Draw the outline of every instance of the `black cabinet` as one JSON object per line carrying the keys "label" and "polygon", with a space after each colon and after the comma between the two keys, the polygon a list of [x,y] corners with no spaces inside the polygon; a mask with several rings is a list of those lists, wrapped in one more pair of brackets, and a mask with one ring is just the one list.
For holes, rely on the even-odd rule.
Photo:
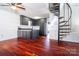
{"label": "black cabinet", "polygon": [[33,31],[29,30],[18,30],[18,37],[20,38],[31,39],[31,35],[32,37],[31,32]]}
{"label": "black cabinet", "polygon": [[35,39],[39,37],[39,30],[27,29],[29,30],[25,29],[19,29],[18,32],[18,38],[31,39]]}
{"label": "black cabinet", "polygon": [[32,30],[32,39],[35,39],[39,37],[39,30]]}

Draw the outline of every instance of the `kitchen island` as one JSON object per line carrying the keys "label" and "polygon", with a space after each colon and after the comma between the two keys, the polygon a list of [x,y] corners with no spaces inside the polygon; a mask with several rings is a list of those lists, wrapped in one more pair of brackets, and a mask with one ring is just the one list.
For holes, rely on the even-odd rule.
{"label": "kitchen island", "polygon": [[21,25],[19,26],[18,27],[18,38],[31,39],[35,39],[39,37],[39,34],[40,26],[31,26]]}

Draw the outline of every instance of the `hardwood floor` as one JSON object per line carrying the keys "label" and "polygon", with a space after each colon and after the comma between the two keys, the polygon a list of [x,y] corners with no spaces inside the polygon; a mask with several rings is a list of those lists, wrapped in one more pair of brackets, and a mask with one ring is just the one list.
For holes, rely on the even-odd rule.
{"label": "hardwood floor", "polygon": [[0,56],[72,56],[70,55],[75,56],[79,55],[79,44],[77,43],[65,42],[61,42],[61,43],[58,47],[57,41],[52,39],[48,40],[50,39],[45,39],[47,38],[42,36],[37,39],[33,40],[28,40],[20,38],[18,39],[14,39],[3,41],[0,42]]}

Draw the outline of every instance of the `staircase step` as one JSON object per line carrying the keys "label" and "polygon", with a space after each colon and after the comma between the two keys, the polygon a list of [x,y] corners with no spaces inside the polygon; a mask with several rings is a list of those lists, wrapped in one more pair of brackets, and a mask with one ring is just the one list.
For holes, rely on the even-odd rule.
{"label": "staircase step", "polygon": [[70,29],[70,27],[61,27],[58,29]]}
{"label": "staircase step", "polygon": [[70,32],[72,30],[59,30],[59,32]]}
{"label": "staircase step", "polygon": [[64,36],[60,36],[58,37],[62,37]]}
{"label": "staircase step", "polygon": [[67,28],[62,28],[64,29],[59,29],[62,30],[71,30]]}
{"label": "staircase step", "polygon": [[67,32],[63,33],[65,32],[60,32],[60,34],[69,34]]}
{"label": "staircase step", "polygon": [[62,22],[58,22],[61,23],[68,22],[66,21],[60,21]]}
{"label": "staircase step", "polygon": [[71,28],[69,27],[59,27],[62,28]]}
{"label": "staircase step", "polygon": [[59,33],[59,36],[65,36],[69,34],[70,33]]}
{"label": "staircase step", "polygon": [[67,26],[59,26],[62,28],[69,28],[70,26],[71,25]]}
{"label": "staircase step", "polygon": [[60,27],[67,26],[71,26],[69,25],[59,25]]}
{"label": "staircase step", "polygon": [[58,28],[61,30],[70,30],[70,28]]}
{"label": "staircase step", "polygon": [[65,17],[60,17],[57,19],[61,19],[60,20],[64,18]]}
{"label": "staircase step", "polygon": [[59,33],[61,36],[61,34],[65,35],[69,33]]}
{"label": "staircase step", "polygon": [[64,37],[59,37],[61,39]]}
{"label": "staircase step", "polygon": [[66,36],[68,34],[60,34],[60,36]]}
{"label": "staircase step", "polygon": [[67,31],[62,31],[59,33],[71,33],[69,31],[65,32]]}

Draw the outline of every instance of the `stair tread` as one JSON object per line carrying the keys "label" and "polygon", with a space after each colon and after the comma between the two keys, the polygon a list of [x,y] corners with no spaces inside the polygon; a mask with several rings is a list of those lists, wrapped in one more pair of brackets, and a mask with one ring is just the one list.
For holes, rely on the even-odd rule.
{"label": "stair tread", "polygon": [[71,31],[67,31],[61,30],[58,32],[69,32]]}
{"label": "stair tread", "polygon": [[63,26],[58,27],[61,28],[70,28],[70,26],[64,26],[66,27]]}
{"label": "stair tread", "polygon": [[70,30],[70,28],[60,28],[60,30]]}
{"label": "stair tread", "polygon": [[67,33],[58,33],[61,34],[69,34]]}
{"label": "stair tread", "polygon": [[69,32],[59,32],[62,33],[71,33]]}
{"label": "stair tread", "polygon": [[69,27],[59,27],[62,28],[71,28]]}
{"label": "stair tread", "polygon": [[60,34],[60,36],[65,36],[67,34]]}
{"label": "stair tread", "polygon": [[69,25],[59,25],[59,27],[67,26],[71,26]]}
{"label": "stair tread", "polygon": [[67,30],[64,30],[60,29],[59,31],[69,31],[71,29]]}
{"label": "stair tread", "polygon": [[63,23],[68,21],[61,21],[58,23]]}
{"label": "stair tread", "polygon": [[71,33],[69,32],[59,32],[62,33]]}
{"label": "stair tread", "polygon": [[70,30],[70,27],[61,27],[58,29],[69,28]]}
{"label": "stair tread", "polygon": [[58,38],[62,38],[64,37],[60,37]]}

